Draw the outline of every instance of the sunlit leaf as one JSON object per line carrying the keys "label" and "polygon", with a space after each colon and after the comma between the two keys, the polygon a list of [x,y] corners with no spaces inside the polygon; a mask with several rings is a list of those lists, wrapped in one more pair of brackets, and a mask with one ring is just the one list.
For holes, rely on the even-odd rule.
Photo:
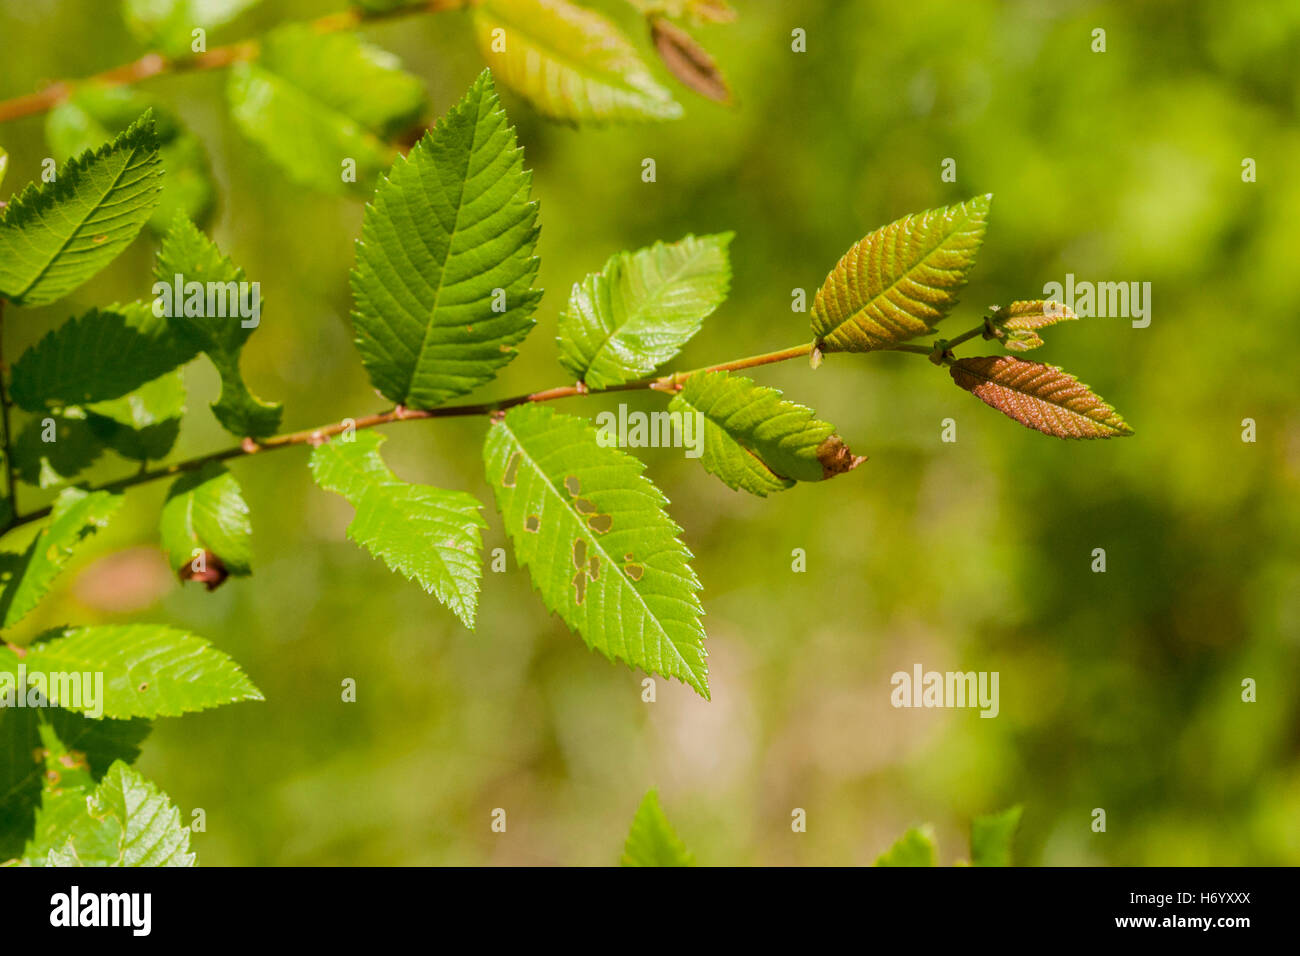
{"label": "sunlit leaf", "polygon": [[936,865],[936,850],[932,828],[928,826],[910,829],[887,851],[876,859],[875,865],[882,867],[932,867]]}
{"label": "sunlit leaf", "polygon": [[645,796],[636,813],[626,840],[621,865],[627,867],[683,867],[696,865],[693,856],[678,837],[660,806],[656,791],[650,789]]}
{"label": "sunlit leaf", "polygon": [[581,636],[588,646],[612,658],[686,683],[707,699],[707,668],[697,578],[688,564],[691,554],[677,537],[681,530],[665,512],[666,498],[642,473],[642,462],[614,447],[603,447],[588,422],[536,404],[514,408],[489,428],[484,450],[486,472],[520,565],[527,567],[545,604]]}
{"label": "sunlit leaf", "polygon": [[485,0],[474,7],[475,28],[481,52],[499,82],[525,98],[542,113],[555,119],[584,122],[675,119],[683,113],[680,106],[650,72],[633,47],[613,23],[594,11],[563,0]]}
{"label": "sunlit leaf", "polygon": [[675,243],[658,243],[635,252],[614,254],[606,263],[601,273],[589,275],[582,283],[574,285],[566,311],[560,316],[558,337],[561,365],[592,388],[604,388],[643,376],[673,357],[700,328],[703,320],[723,302],[728,294],[731,272],[727,249],[732,233],[699,237],[689,236]]}
{"label": "sunlit leaf", "polygon": [[1014,806],[1004,811],[976,818],[972,823],[971,838],[972,864],[978,866],[1011,866],[1014,835],[1019,825],[1023,810],[1022,806]]}
{"label": "sunlit leaf", "polygon": [[1133,431],[1112,407],[1072,376],[1056,367],[1005,356],[957,359],[951,366],[950,373],[954,381],[990,406],[1030,428],[1060,438],[1092,439],[1131,435]]}
{"label": "sunlit leaf", "polygon": [[[173,293],[168,324],[187,345],[206,354],[222,379],[221,398],[211,406],[214,414],[225,429],[238,437],[264,437],[278,430],[282,409],[279,404],[264,402],[250,391],[240,371],[240,358],[243,347],[261,320],[260,284],[246,282],[245,274],[187,219],[177,217],[164,239],[155,264],[156,290],[161,293],[159,286],[182,289],[181,297]],[[188,307],[189,295],[183,289],[192,282],[223,292],[222,302],[205,297],[203,307],[196,312]],[[257,292],[255,315],[246,318],[241,314],[246,290],[250,307]]]}
{"label": "sunlit leaf", "polygon": [[351,283],[356,303],[353,318],[362,359],[376,388],[390,400],[414,408],[430,408],[488,381],[516,355],[514,347],[529,333],[541,291],[531,288],[539,265],[534,253],[538,233],[536,204],[528,200],[531,174],[523,169],[522,151],[494,90],[490,74],[483,72],[466,95],[406,157],[399,158],[379,186],[365,216]]}
{"label": "sunlit leaf", "polygon": [[149,227],[161,235],[179,213],[197,221],[204,221],[214,206],[215,193],[209,161],[202,143],[177,117],[151,99],[125,87],[90,84],[76,89],[70,97],[53,108],[46,117],[46,135],[55,157],[61,160],[95,147],[125,130],[146,110],[151,110],[155,120],[160,159],[165,172],[162,195],[149,220]]}
{"label": "sunlit leaf", "polygon": [[385,464],[379,452],[383,437],[373,432],[358,432],[349,442],[337,438],[319,446],[312,455],[311,470],[318,485],[343,496],[357,509],[347,535],[399,573],[415,581],[457,615],[467,627],[473,629],[481,574],[480,551],[480,529],[486,526],[479,503],[471,494],[401,481]]}
{"label": "sunlit leaf", "polygon": [[220,463],[210,462],[200,470],[182,475],[172,486],[163,505],[159,524],[162,546],[167,552],[171,566],[184,578],[204,582],[211,589],[220,584],[227,574],[242,576],[251,573],[251,526],[248,509],[236,478]]}
{"label": "sunlit leaf", "polygon": [[153,116],[147,113],[111,142],[68,161],[57,170],[55,182],[30,185],[13,199],[0,218],[0,296],[20,305],[42,305],[58,300],[82,284],[107,265],[134,239],[159,202],[162,186],[162,168]]}
{"label": "sunlit leaf", "polygon": [[821,352],[862,352],[890,347],[915,336],[927,334],[956,304],[958,293],[965,284],[985,231],[991,196],[985,195],[958,204],[904,217],[866,236],[847,252],[828,276],[815,298],[812,311],[812,328]]}
{"label": "sunlit leaf", "polygon": [[[207,641],[184,631],[159,625],[77,626],[48,632],[19,652],[8,645],[0,645],[0,672],[16,674],[20,662],[28,675],[46,675],[45,695],[52,704],[93,717],[123,718],[174,716],[246,700],[262,700],[262,695],[230,658]],[[92,700],[94,689],[82,686],[79,678],[102,675],[103,700]],[[60,673],[68,678],[67,683],[54,679]]]}
{"label": "sunlit leaf", "polygon": [[246,10],[257,4],[260,0],[123,0],[123,14],[131,31],[142,44],[170,55],[181,56],[193,52],[195,29],[210,31],[232,21]]}
{"label": "sunlit leaf", "polygon": [[866,459],[852,454],[830,424],[816,419],[812,409],[783,400],[779,391],[757,385],[750,379],[725,372],[699,372],[689,377],[670,405],[670,410],[686,415],[700,414],[704,437],[701,464],[733,489],[742,489],[761,496],[792,486],[797,481],[819,481],[851,470]]}
{"label": "sunlit leaf", "polygon": [[75,488],[67,488],[56,499],[49,518],[23,553],[0,552],[0,626],[11,627],[31,611],[50,589],[54,580],[67,564],[79,545],[105,526],[122,503],[122,496],[105,491],[88,492]]}

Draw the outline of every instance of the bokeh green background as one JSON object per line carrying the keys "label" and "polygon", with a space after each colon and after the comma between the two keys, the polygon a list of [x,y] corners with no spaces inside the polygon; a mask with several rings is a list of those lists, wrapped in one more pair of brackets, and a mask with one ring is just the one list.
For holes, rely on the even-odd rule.
{"label": "bokeh green background", "polygon": [[[343,538],[351,507],[312,486],[301,449],[233,464],[253,510],[257,573],[212,592],[172,582],[153,546],[163,486],[136,490],[23,633],[53,624],[149,620],[192,628],[244,665],[268,700],[157,723],[139,765],[188,811],[204,807],[208,829],[193,840],[203,864],[613,863],[642,792],[654,786],[683,837],[703,863],[865,864],[912,823],[933,822],[943,863],[964,855],[970,818],[1018,802],[1026,808],[1016,856],[1030,864],[1300,864],[1300,613],[1300,425],[1297,398],[1300,6],[1277,2],[828,2],[741,2],[737,24],[699,29],[739,94],[732,110],[677,89],[687,115],[666,125],[583,131],[548,123],[508,96],[541,204],[542,305],[537,329],[485,398],[563,383],[552,336],[570,284],[620,248],[733,228],[734,293],[681,356],[682,368],[808,341],[807,316],[791,313],[791,289],[813,290],[852,241],[897,216],[985,192],[995,193],[990,232],[950,332],[968,327],[988,304],[1040,296],[1044,282],[1078,279],[1152,282],[1151,327],[1098,318],[1053,329],[1040,357],[1073,371],[1119,408],[1138,434],[1122,441],[1068,444],[1023,429],[977,402],[917,355],[833,356],[815,373],[802,362],[758,372],[828,418],[869,462],[850,475],[760,500],[732,492],[674,450],[646,454],[703,579],[713,702],[660,680],[656,704],[641,702],[641,675],[589,652],[542,604],[519,569],[486,576],[476,632]],[[267,305],[243,362],[254,391],[285,404],[289,430],[381,409],[350,342],[348,273],[363,207],[293,186],[230,124],[222,75],[154,79],[143,88],[174,106],[208,146],[222,195],[212,234],[261,286]],[[0,1],[0,97],[110,67],[139,55],[112,2]],[[490,505],[486,548],[508,547],[479,468],[482,420],[389,427],[388,458],[402,477],[472,492]],[[449,108],[481,68],[466,16],[454,12],[365,30],[428,83],[435,114]],[[11,311],[6,331],[11,354],[84,307],[147,295],[155,240],[146,234],[108,270],[56,307]],[[889,676],[913,667],[1001,672],[1001,714],[891,708]],[[178,458],[230,444],[207,412],[217,381],[195,362]],[[6,192],[37,176],[47,150],[39,117],[0,126],[12,162]],[[267,1],[214,41],[338,9],[342,0]],[[631,10],[611,1],[605,7],[645,42]],[[591,397],[563,409],[591,415],[614,401]],[[507,834],[489,832],[494,807],[508,810]],[[793,807],[808,811],[808,833],[791,833]],[[808,572],[791,573],[791,549],[806,549]],[[958,442],[940,442],[940,421],[955,418]],[[657,160],[658,182],[641,182],[642,158]],[[807,30],[807,53],[790,52],[793,28]],[[1240,701],[1245,677],[1258,681],[1258,703]],[[340,702],[345,677],[358,681],[357,703]],[[943,158],[957,160],[957,183],[940,181]],[[1107,833],[1091,832],[1092,809],[1106,809]],[[1258,162],[1258,182],[1241,181],[1244,157]],[[1089,570],[1096,547],[1107,550],[1107,573]],[[1257,421],[1258,442],[1240,440],[1245,417]],[[1090,51],[1097,27],[1107,30],[1107,52]],[[107,462],[92,477],[108,478],[129,466]]]}

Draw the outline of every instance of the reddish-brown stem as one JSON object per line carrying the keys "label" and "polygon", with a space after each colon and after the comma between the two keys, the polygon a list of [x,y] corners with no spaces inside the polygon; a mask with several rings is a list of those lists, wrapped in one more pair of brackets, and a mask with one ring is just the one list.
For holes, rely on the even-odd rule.
{"label": "reddish-brown stem", "polygon": [[[256,41],[246,40],[186,57],[169,57],[157,52],[150,52],[136,60],[78,81],[60,80],[35,93],[0,101],[0,123],[46,112],[66,100],[80,82],[90,82],[115,86],[132,85],[161,74],[195,72],[225,68],[235,63],[254,59],[259,55],[260,47]],[[464,7],[474,0],[427,0],[427,2],[367,14],[355,9],[326,15],[310,22],[311,28],[323,34],[356,28],[366,23],[383,21],[415,14],[432,13]]]}
{"label": "reddish-brown stem", "polygon": [[[638,390],[677,391],[688,377],[702,371],[734,371],[785,361],[810,354],[812,345],[804,345],[769,353],[747,357],[695,370],[629,382],[594,390],[582,383],[555,387],[491,402],[438,407],[433,409],[411,409],[400,405],[388,411],[258,440],[246,438],[239,444],[220,451],[153,468],[143,468],[138,472],[96,487],[92,490],[119,492],[137,485],[201,469],[208,464],[302,445],[315,446],[350,429],[357,430],[404,421],[499,414],[521,404],[547,402],[570,397]],[[5,530],[41,519],[51,513],[48,506],[16,517],[6,526]]]}

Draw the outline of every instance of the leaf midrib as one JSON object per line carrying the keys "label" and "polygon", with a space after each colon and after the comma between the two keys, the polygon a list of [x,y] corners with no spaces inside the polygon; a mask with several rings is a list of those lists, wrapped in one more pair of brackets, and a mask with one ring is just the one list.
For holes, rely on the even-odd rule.
{"label": "leaf midrib", "polygon": [[[615,575],[635,596],[647,616],[651,620],[662,635],[664,641],[670,648],[687,673],[691,674],[698,681],[700,677],[681,653],[676,644],[661,621],[646,604],[644,598],[627,577],[620,563],[612,559],[608,552],[601,543],[600,536],[593,533],[591,537],[592,545],[604,558],[608,567],[612,569]],[[516,447],[554,497],[560,501],[563,511],[568,515],[581,527],[583,523],[577,512],[572,509],[546,473],[528,452],[518,434],[508,426],[507,419],[503,419],[497,427],[504,427],[513,440]]]}
{"label": "leaf midrib", "polygon": [[[118,185],[122,177],[131,166],[135,156],[142,147],[132,146],[121,167],[115,175],[112,182],[99,198],[70,232],[66,239],[61,242],[58,248],[28,285],[20,292],[12,296],[15,300],[23,298],[36,286],[67,248],[73,239],[86,224],[90,216],[100,209],[108,197]],[[94,167],[87,166],[86,173]]]}

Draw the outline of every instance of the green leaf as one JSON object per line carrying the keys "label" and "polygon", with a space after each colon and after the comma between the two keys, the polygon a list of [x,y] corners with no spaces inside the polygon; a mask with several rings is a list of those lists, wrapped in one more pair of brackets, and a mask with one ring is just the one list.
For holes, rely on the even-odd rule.
{"label": "green leaf", "polygon": [[480,555],[481,548],[480,529],[485,526],[479,502],[469,494],[401,481],[385,464],[379,452],[384,437],[372,432],[357,432],[351,440],[335,439],[319,446],[312,454],[311,471],[317,484],[346,498],[357,511],[347,531],[349,537],[383,561],[391,569],[416,582],[454,612],[468,628],[473,629],[481,574]]}
{"label": "green leaf", "polygon": [[978,817],[972,822],[971,841],[972,864],[978,866],[1011,866],[1014,835],[1020,823],[1023,807],[1017,805],[998,813]]}
{"label": "green leaf", "polygon": [[573,287],[567,310],[560,316],[558,341],[562,366],[596,390],[644,376],[675,355],[699,330],[704,319],[727,298],[731,272],[727,251],[732,232],[696,238],[689,235],[675,244],[659,243],[632,253],[619,253],[608,260],[601,273],[591,275]]}
{"label": "green leaf", "polygon": [[0,148],[0,185],[4,185],[3,184],[8,168],[8,153],[2,148]]}
{"label": "green leaf", "polygon": [[171,450],[179,433],[181,419],[184,413],[186,393],[181,373],[175,370],[147,383],[122,398],[86,405],[87,424],[98,439],[123,457],[142,462],[161,459]]}
{"label": "green leaf", "polygon": [[86,492],[75,488],[67,488],[55,500],[49,520],[37,534],[23,555],[0,551],[0,626],[10,628],[31,611],[50,589],[54,580],[67,564],[78,546],[106,524],[122,503],[122,496],[105,491]]}
{"label": "green leaf", "polygon": [[44,752],[51,733],[66,746],[65,751],[73,755],[78,763],[87,762],[91,777],[96,781],[101,779],[115,760],[133,762],[140,754],[140,745],[151,730],[151,722],[141,719],[121,721],[104,718],[95,720],[58,708],[15,708],[0,708],[0,861],[19,856],[34,832],[34,817],[41,803],[45,773]]}
{"label": "green leaf", "polygon": [[162,168],[153,118],[148,112],[123,133],[96,151],[83,153],[59,167],[55,182],[29,186],[12,200],[0,221],[0,295],[19,305],[45,305],[67,295],[107,265],[134,239],[160,200]]}
{"label": "green leaf", "polygon": [[28,861],[33,865],[68,866],[194,866],[196,861],[189,849],[190,829],[182,823],[179,811],[161,790],[125,763],[115,762],[96,789],[80,802],[80,814],[60,815],[58,832],[37,835],[43,838]]}
{"label": "green leaf", "polygon": [[152,49],[158,49],[171,56],[183,56],[192,52],[193,31],[198,28],[210,31],[231,21],[256,4],[259,0],[123,0],[123,13],[129,28],[140,42]]}
{"label": "green leaf", "polygon": [[474,7],[474,20],[480,51],[500,82],[530,102],[538,111],[552,118],[576,122],[636,121],[678,119],[683,109],[657,80],[616,26],[596,12],[563,0],[485,0]]}
{"label": "green leaf", "polygon": [[887,851],[876,860],[875,865],[883,867],[932,867],[936,865],[936,850],[932,829],[928,826],[910,829]]}
{"label": "green leaf", "polygon": [[202,144],[196,136],[186,129],[177,117],[151,99],[125,87],[88,84],[76,89],[70,97],[52,109],[46,117],[46,137],[56,158],[62,160],[97,146],[127,129],[135,119],[150,109],[155,120],[161,163],[166,172],[163,193],[147,224],[154,231],[162,235],[178,213],[200,222],[206,218],[214,207],[215,193],[209,160]]}
{"label": "green leaf", "polygon": [[[38,674],[46,683],[42,694],[55,705],[96,718],[103,716],[114,718],[176,716],[245,700],[263,700],[262,695],[230,658],[203,639],[184,631],[158,625],[79,626],[45,633],[19,652],[8,645],[0,645],[0,673],[16,674],[21,663],[29,679]],[[102,674],[102,701],[94,685]],[[88,686],[82,675],[93,675]]]}
{"label": "green leaf", "polygon": [[853,455],[831,425],[816,419],[812,409],[783,400],[779,391],[755,385],[751,379],[723,372],[703,372],[692,374],[670,404],[670,410],[684,415],[698,414],[704,437],[701,464],[733,489],[741,489],[760,496],[792,486],[797,481],[820,481],[854,469],[866,458]]}
{"label": "green leaf", "polygon": [[226,575],[245,576],[251,573],[251,527],[248,508],[236,478],[220,463],[210,462],[200,470],[182,475],[171,487],[163,506],[160,519],[161,540],[172,567],[185,579],[198,580],[208,584],[210,590],[223,581]]}
{"label": "green leaf", "polygon": [[686,867],[695,865],[694,858],[676,834],[660,806],[656,791],[650,789],[642,800],[633,821],[625,845],[621,865],[627,867]]}
{"label": "green leaf", "polygon": [[985,195],[954,205],[907,216],[871,233],[853,246],[832,270],[815,297],[812,313],[812,328],[822,352],[862,352],[890,347],[915,336],[927,334],[952,308],[973,264],[985,232],[991,195]]}
{"label": "green leaf", "polygon": [[536,275],[537,207],[528,197],[532,174],[523,170],[522,153],[487,72],[482,73],[466,95],[406,157],[399,158],[378,187],[373,204],[367,208],[351,281],[356,304],[353,316],[358,348],[375,387],[388,399],[411,408],[430,408],[488,381],[516,355],[514,348],[535,324],[531,317],[542,292],[531,288]]}
{"label": "green leaf", "polygon": [[1079,439],[1093,439],[1132,435],[1133,431],[1114,409],[1082,383],[1059,368],[1006,356],[960,358],[950,366],[950,374],[957,385],[971,392],[982,401],[1025,426],[1055,437]]}
{"label": "green leaf", "polygon": [[613,447],[602,447],[595,430],[584,420],[556,413],[545,406],[531,404],[514,408],[489,428],[484,450],[486,473],[520,564],[528,568],[547,608],[556,613],[592,648],[611,658],[686,683],[707,699],[709,695],[698,580],[688,564],[691,554],[677,537],[681,529],[666,515],[664,495],[642,475],[642,462]]}
{"label": "green leaf", "polygon": [[[189,221],[181,217],[176,220],[164,239],[156,262],[154,292],[177,335],[194,349],[205,353],[221,377],[222,392],[212,411],[224,428],[236,436],[257,438],[272,434],[278,429],[282,412],[281,405],[262,401],[249,390],[239,369],[242,349],[260,320],[261,304],[260,283],[246,283],[246,275]],[[221,297],[205,293],[201,303],[185,288],[191,283],[201,283],[208,293],[221,292]],[[246,318],[240,317],[243,310],[256,313]]]}
{"label": "green leaf", "polygon": [[11,453],[18,477],[25,482],[43,489],[54,488],[67,484],[97,460],[105,447],[91,428],[84,410],[70,406],[61,413],[32,417],[18,434]]}
{"label": "green leaf", "polygon": [[120,398],[193,358],[197,350],[178,338],[165,317],[155,316],[149,303],[135,303],[94,310],[63,323],[22,354],[12,368],[11,398],[20,408],[35,412]]}
{"label": "green leaf", "polygon": [[232,69],[227,91],[235,123],[293,180],[316,189],[343,194],[367,191],[377,175],[391,162],[394,150],[386,141],[416,126],[427,105],[422,82],[403,71],[393,55],[362,42],[350,33],[321,34],[305,25],[288,25],[265,36],[258,61],[238,63]]}

